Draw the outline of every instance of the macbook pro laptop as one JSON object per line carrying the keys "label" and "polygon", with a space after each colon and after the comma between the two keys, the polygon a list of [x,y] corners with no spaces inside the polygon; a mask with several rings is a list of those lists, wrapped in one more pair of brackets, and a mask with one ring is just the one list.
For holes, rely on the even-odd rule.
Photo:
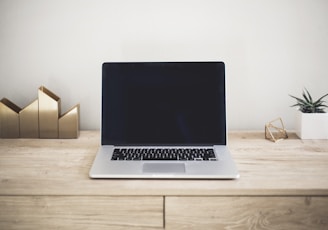
{"label": "macbook pro laptop", "polygon": [[101,130],[101,144],[89,173],[90,178],[163,178],[186,179],[234,179],[240,177],[227,145],[225,78],[225,66],[223,62],[112,62],[102,64],[102,107]]}

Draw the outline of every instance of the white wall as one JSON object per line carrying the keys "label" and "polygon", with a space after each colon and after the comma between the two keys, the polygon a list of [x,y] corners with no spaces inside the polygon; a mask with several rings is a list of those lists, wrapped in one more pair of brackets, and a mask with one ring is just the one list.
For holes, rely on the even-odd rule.
{"label": "white wall", "polygon": [[25,106],[37,97],[37,88],[42,84],[61,97],[63,113],[77,103],[81,103],[81,129],[100,129],[101,75],[101,63],[107,61],[162,61],[195,60],[223,60],[226,64],[228,113],[230,129],[264,129],[264,123],[281,115],[288,129],[294,129],[294,110],[288,106],[295,103],[287,94],[299,95],[304,86],[308,88],[316,98],[328,92],[328,0],[164,0],[91,0],[0,0],[0,98],[7,97],[21,107]]}

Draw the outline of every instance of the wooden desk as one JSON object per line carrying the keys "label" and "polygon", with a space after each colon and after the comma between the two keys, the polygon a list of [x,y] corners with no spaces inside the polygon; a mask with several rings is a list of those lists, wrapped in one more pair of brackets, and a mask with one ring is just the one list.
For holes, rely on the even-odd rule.
{"label": "wooden desk", "polygon": [[79,139],[67,140],[29,139],[0,139],[0,229],[164,229],[328,229],[328,140],[315,140],[301,141],[293,134],[289,139],[276,143],[264,139],[264,134],[259,132],[233,132],[229,134],[229,146],[241,175],[241,179],[235,180],[94,180],[88,178],[88,173],[100,142],[99,131],[82,131]]}

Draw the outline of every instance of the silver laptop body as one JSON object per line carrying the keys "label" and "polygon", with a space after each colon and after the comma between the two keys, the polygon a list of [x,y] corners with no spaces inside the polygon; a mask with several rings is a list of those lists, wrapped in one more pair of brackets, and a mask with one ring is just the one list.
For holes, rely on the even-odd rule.
{"label": "silver laptop body", "polygon": [[227,146],[225,91],[225,66],[223,62],[112,62],[102,64],[102,109],[101,144],[89,173],[90,178],[136,178],[190,179],[235,179],[240,176]]}

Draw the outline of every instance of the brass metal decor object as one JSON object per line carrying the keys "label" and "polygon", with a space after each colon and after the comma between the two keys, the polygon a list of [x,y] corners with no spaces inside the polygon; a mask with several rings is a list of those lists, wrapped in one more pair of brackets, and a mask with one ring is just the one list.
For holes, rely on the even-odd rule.
{"label": "brass metal decor object", "polygon": [[3,98],[0,102],[0,137],[3,138],[17,138],[20,136],[19,131],[19,111],[22,109],[16,105],[12,102],[6,98]]}
{"label": "brass metal decor object", "polygon": [[3,98],[0,102],[0,138],[50,138],[54,139],[57,138],[78,138],[79,134],[79,123],[80,105],[78,104],[61,116],[61,98],[42,85],[38,90],[38,98],[22,109],[6,98]]}
{"label": "brass metal decor object", "polygon": [[35,101],[34,101],[24,108],[19,112],[20,124],[20,137],[23,138],[39,138],[39,102],[37,98]]}
{"label": "brass metal decor object", "polygon": [[269,122],[265,125],[265,138],[274,142],[275,142],[289,138],[288,137],[288,135],[281,118],[278,118]]}
{"label": "brass metal decor object", "polygon": [[80,107],[78,104],[71,109],[60,117],[59,120],[59,138],[63,139],[68,138],[77,138],[79,135],[79,111]]}
{"label": "brass metal decor object", "polygon": [[43,86],[41,86],[38,91],[39,107],[39,132],[40,138],[58,138],[59,133],[58,132],[58,121],[60,113],[60,98],[49,90]]}

